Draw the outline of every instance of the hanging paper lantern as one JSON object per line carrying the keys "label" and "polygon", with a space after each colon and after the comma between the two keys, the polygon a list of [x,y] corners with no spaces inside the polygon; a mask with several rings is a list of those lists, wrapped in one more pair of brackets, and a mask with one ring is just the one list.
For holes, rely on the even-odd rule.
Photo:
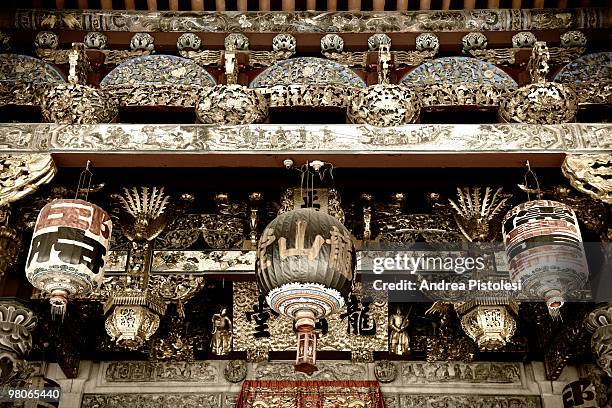
{"label": "hanging paper lantern", "polygon": [[296,322],[298,345],[296,363],[296,370],[308,373],[316,372],[316,334],[314,330],[316,321],[337,311],[344,305],[353,285],[355,262],[355,252],[349,231],[335,218],[325,213],[310,209],[297,209],[281,214],[268,225],[261,236],[258,247],[256,274],[260,292],[265,295],[268,303],[273,310],[291,318]]}
{"label": "hanging paper lantern", "polygon": [[588,269],[577,218],[573,210],[563,203],[549,200],[534,200],[516,206],[506,214],[503,223],[503,237],[512,281],[521,282],[523,289],[527,293],[544,299],[553,318],[560,318],[560,309],[569,293],[583,289],[588,278]]}
{"label": "hanging paper lantern", "polygon": [[51,202],[42,209],[37,220],[26,265],[26,276],[32,285],[41,290],[50,293],[52,315],[64,315],[68,296],[85,295],[102,282],[104,266],[112,228],[112,223],[107,213],[96,205],[77,199],[62,199]]}

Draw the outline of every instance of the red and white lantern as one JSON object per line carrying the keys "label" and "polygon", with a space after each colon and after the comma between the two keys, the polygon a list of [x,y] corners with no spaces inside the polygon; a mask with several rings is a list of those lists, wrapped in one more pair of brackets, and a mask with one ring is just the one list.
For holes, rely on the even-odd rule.
{"label": "red and white lantern", "polygon": [[31,284],[42,291],[50,293],[52,315],[64,315],[68,297],[79,295],[85,295],[101,284],[112,227],[111,219],[106,212],[94,204],[78,199],[55,200],[44,207],[38,216],[26,265],[26,276]]}
{"label": "red and white lantern", "polygon": [[546,301],[550,313],[553,318],[560,318],[560,309],[569,293],[584,289],[588,279],[588,267],[585,256],[582,239],[576,215],[570,207],[562,203],[550,200],[534,200],[518,205],[508,212],[503,221],[502,232],[512,281],[522,283],[523,290]]}

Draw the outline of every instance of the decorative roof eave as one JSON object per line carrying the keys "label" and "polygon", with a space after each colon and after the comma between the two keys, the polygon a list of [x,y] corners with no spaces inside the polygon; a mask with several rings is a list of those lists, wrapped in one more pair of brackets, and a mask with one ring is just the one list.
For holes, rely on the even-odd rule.
{"label": "decorative roof eave", "polygon": [[[245,32],[328,33],[339,32],[362,33],[391,32],[421,32],[506,31],[570,29],[599,29],[612,27],[612,8],[579,8],[575,9],[505,9],[387,12],[225,12],[172,12],[85,10],[17,10],[13,16],[12,27],[22,30],[62,29],[67,30],[148,32]],[[11,28],[5,25],[11,23],[9,18],[0,24],[0,28]]]}
{"label": "decorative roof eave", "polygon": [[612,151],[612,124],[569,124],[547,125],[513,124],[450,125],[444,124],[418,124],[383,128],[364,125],[277,125],[273,124],[232,126],[202,125],[115,124],[77,125],[7,123],[0,125],[0,153],[15,153],[47,152],[53,154],[60,166],[80,166],[85,158],[95,160],[98,167],[160,166],[165,165],[202,167],[213,166],[280,166],[283,159],[328,156],[339,163],[353,167],[369,167],[384,164],[388,166],[438,167],[444,165],[455,167],[468,166],[524,166],[524,159],[540,159],[540,165],[559,167],[566,153],[599,153]]}

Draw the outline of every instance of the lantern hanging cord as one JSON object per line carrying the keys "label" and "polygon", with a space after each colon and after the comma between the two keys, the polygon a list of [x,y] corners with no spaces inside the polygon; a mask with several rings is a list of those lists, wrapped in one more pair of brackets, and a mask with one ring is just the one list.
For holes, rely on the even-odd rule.
{"label": "lantern hanging cord", "polygon": [[[537,199],[541,199],[542,194],[541,191],[539,181],[535,172],[531,168],[530,163],[527,159],[526,164],[526,170],[524,177],[524,188],[527,194],[528,201],[530,201],[530,193],[534,192],[537,196]],[[529,177],[530,175],[535,182],[535,189],[529,188]]]}
{"label": "lantern hanging cord", "polygon": [[87,160],[86,166],[84,170],[80,174],[77,188],[75,196],[77,200],[82,192],[84,196],[83,200],[87,201],[89,192],[90,192],[93,174],[90,169],[91,161]]}
{"label": "lantern hanging cord", "polygon": [[295,169],[301,173],[300,192],[300,197],[306,197],[306,201],[305,204],[306,208],[313,208],[315,199],[315,175],[317,175],[322,183],[328,173],[333,185],[334,177],[333,172],[334,168],[332,163],[319,161],[320,160],[314,160],[312,161],[308,161],[299,168]]}

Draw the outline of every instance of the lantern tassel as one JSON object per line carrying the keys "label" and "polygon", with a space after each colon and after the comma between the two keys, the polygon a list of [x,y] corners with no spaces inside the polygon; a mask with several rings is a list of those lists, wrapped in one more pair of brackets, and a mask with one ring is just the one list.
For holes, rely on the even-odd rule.
{"label": "lantern tassel", "polygon": [[560,307],[556,307],[548,306],[548,310],[551,317],[553,321],[562,321],[561,309]]}
{"label": "lantern tassel", "polygon": [[57,316],[58,317],[63,321],[66,309],[66,305],[65,303],[63,304],[52,304],[51,307],[51,311],[52,319],[55,320]]}
{"label": "lantern tassel", "polygon": [[66,292],[62,291],[53,291],[50,298],[51,308],[51,315],[54,321],[58,317],[63,321],[66,310],[67,304]]}

